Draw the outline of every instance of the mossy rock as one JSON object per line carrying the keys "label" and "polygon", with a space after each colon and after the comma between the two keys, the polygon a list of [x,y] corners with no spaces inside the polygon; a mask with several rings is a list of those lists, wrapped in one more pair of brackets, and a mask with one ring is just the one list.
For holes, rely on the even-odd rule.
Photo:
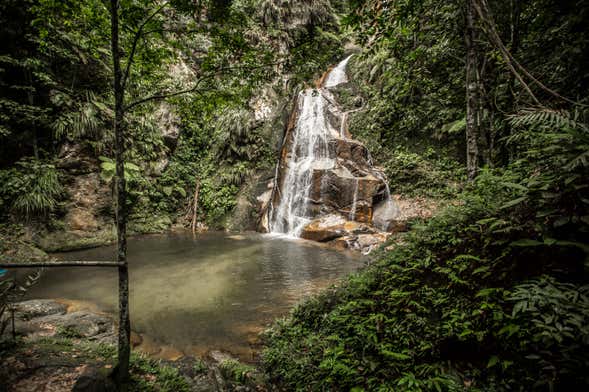
{"label": "mossy rock", "polygon": [[97,247],[107,245],[113,243],[116,239],[116,233],[113,225],[112,227],[95,232],[78,232],[66,231],[52,232],[39,237],[36,241],[38,246],[46,252],[62,252]]}
{"label": "mossy rock", "polygon": [[128,229],[130,234],[148,234],[161,233],[167,231],[171,226],[173,222],[171,218],[166,215],[161,216],[143,216],[135,218],[133,216],[129,223]]}

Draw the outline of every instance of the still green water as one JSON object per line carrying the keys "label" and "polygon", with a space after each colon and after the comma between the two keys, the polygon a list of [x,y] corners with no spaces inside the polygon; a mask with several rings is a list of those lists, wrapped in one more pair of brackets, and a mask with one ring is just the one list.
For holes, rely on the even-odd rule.
{"label": "still green water", "polygon": [[[208,233],[194,237],[190,234],[170,234],[133,237],[129,241],[131,329],[161,344],[170,345],[186,354],[200,354],[212,349],[226,350],[246,359],[250,359],[256,337],[275,318],[286,314],[297,301],[333,283],[340,277],[352,272],[363,264],[363,259],[356,255],[334,251],[306,241],[283,239],[260,234],[232,235],[224,233]],[[60,298],[91,302],[101,310],[110,313],[116,313],[117,287],[116,269],[100,268],[60,268],[46,271],[40,283],[31,290],[29,298]],[[62,254],[58,257],[65,260],[114,260],[115,246],[110,246]]]}

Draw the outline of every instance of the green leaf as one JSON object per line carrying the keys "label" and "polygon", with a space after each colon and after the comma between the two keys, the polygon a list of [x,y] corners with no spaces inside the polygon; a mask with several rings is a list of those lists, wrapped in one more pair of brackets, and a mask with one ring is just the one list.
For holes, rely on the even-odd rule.
{"label": "green leaf", "polygon": [[492,356],[489,360],[487,366],[487,368],[490,368],[496,365],[500,360],[498,356]]}
{"label": "green leaf", "polygon": [[524,191],[527,191],[528,189],[528,188],[520,184],[509,182],[502,182],[501,184],[507,187],[516,189]]}
{"label": "green leaf", "polygon": [[186,190],[183,188],[178,186],[176,187],[175,188],[176,192],[178,192],[181,196],[181,197],[185,198],[187,195]]}
{"label": "green leaf", "polygon": [[405,354],[394,352],[387,350],[381,350],[381,353],[386,357],[394,360],[401,361],[407,360],[411,358],[410,356]]}
{"label": "green leaf", "polygon": [[545,245],[544,242],[541,242],[536,240],[528,239],[522,239],[520,240],[514,241],[510,243],[511,246],[524,247],[529,247]]}
{"label": "green leaf", "polygon": [[570,217],[568,216],[564,216],[560,217],[553,222],[553,226],[556,228],[563,226],[569,223],[570,221]]}
{"label": "green leaf", "polygon": [[500,207],[500,209],[504,209],[512,207],[519,204],[523,202],[527,199],[527,196],[523,196],[518,198],[517,198],[506,203]]}

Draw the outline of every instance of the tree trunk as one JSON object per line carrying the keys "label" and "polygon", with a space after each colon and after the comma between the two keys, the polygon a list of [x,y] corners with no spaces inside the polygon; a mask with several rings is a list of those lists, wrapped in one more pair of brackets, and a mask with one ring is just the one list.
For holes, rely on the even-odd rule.
{"label": "tree trunk", "polygon": [[114,122],[116,169],[116,213],[117,235],[117,261],[123,264],[118,267],[119,283],[119,325],[118,348],[118,378],[119,390],[126,391],[129,378],[130,332],[128,267],[126,257],[127,250],[126,237],[126,187],[124,175],[124,131],[123,127],[124,113],[124,92],[122,84],[122,77],[119,47],[119,28],[118,24],[119,0],[111,0],[111,47],[113,62],[114,81],[113,85],[115,101],[115,117]]}
{"label": "tree trunk", "polygon": [[[511,0],[511,12],[510,35],[510,52],[515,56],[518,52],[520,40],[520,35],[519,31],[521,12],[521,4],[520,0]],[[517,111],[517,101],[515,91],[515,83],[516,79],[513,73],[509,73],[508,86],[507,108]],[[507,151],[507,158],[508,162],[513,162],[515,158],[515,152],[512,145],[508,144],[505,148]],[[507,131],[508,136],[512,136],[512,128],[508,124]]]}
{"label": "tree trunk", "polygon": [[467,0],[466,11],[466,27],[465,34],[466,56],[466,155],[467,173],[468,179],[472,181],[476,177],[478,169],[478,146],[477,141],[479,134],[480,113],[478,79],[477,73],[478,65],[478,56],[476,44],[475,9],[474,10],[473,0]]}

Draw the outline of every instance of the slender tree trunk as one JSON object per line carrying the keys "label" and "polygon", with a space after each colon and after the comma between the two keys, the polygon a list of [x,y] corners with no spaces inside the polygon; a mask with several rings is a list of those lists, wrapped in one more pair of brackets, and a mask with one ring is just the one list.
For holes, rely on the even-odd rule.
{"label": "slender tree trunk", "polygon": [[466,103],[467,107],[466,114],[466,147],[467,173],[468,179],[472,181],[476,177],[478,169],[478,147],[477,140],[479,136],[480,113],[478,79],[477,73],[478,65],[478,56],[476,42],[475,9],[474,10],[473,0],[467,0],[466,11],[466,29],[465,34],[466,56]]}
{"label": "slender tree trunk", "polygon": [[115,139],[116,173],[116,213],[117,235],[117,261],[124,264],[118,267],[119,283],[119,325],[118,348],[118,378],[119,390],[126,391],[129,378],[130,338],[129,293],[128,270],[126,255],[127,251],[126,236],[126,187],[124,175],[124,131],[123,127],[124,111],[124,92],[122,84],[122,77],[119,47],[119,0],[111,0],[111,47],[113,60],[115,109],[114,129]]}
{"label": "slender tree trunk", "polygon": [[[519,31],[521,12],[521,4],[520,0],[511,0],[511,12],[510,35],[510,50],[513,55],[516,56],[519,48],[520,36]],[[515,89],[515,81],[516,79],[513,73],[509,73],[508,86],[507,108],[513,109],[517,109]],[[507,151],[507,156],[508,162],[513,162],[515,154],[513,146],[509,145],[504,147]],[[511,126],[507,125],[507,132],[510,137],[512,133]]]}

